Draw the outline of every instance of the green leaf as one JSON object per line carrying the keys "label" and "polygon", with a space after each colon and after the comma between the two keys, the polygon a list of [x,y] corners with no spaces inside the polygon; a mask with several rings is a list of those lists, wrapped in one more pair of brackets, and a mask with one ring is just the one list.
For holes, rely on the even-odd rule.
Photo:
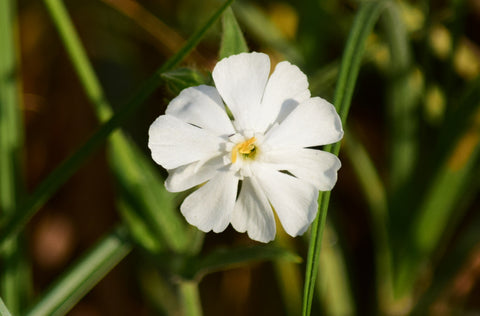
{"label": "green leaf", "polygon": [[42,295],[38,301],[26,314],[30,316],[57,315],[64,315],[115,266],[130,252],[132,248],[124,227],[119,226],[111,233],[106,236],[68,271],[64,274]]}
{"label": "green leaf", "polygon": [[144,102],[156,89],[162,81],[161,74],[174,68],[185,58],[200,41],[208,30],[217,20],[233,0],[227,0],[198,31],[194,33],[180,51],[173,56],[165,63],[149,78],[126,104],[118,110],[114,116],[110,119],[82,146],[70,157],[67,159],[58,167],[35,189],[34,193],[19,206],[14,215],[0,222],[0,244],[1,244],[19,232],[45,201],[70,178],[86,159],[92,153],[102,144],[109,135],[129,118]]}
{"label": "green leaf", "polygon": [[408,256],[403,256],[399,262],[398,283],[397,287],[400,296],[410,292],[420,268],[439,245],[442,240],[446,240],[462,215],[459,211],[457,205],[462,201],[465,190],[479,178],[472,172],[478,163],[480,156],[480,121],[475,117],[480,117],[480,109],[469,124],[470,128],[458,139],[456,144],[451,150],[451,155],[444,163],[436,175],[414,219],[408,242]]}
{"label": "green leaf", "polygon": [[64,5],[61,0],[43,0],[51,17],[62,40],[83,87],[92,105],[94,105],[97,114],[103,122],[112,116],[113,112],[101,88],[101,86],[97,78],[72,22]]}
{"label": "green leaf", "polygon": [[[129,141],[121,133],[117,132],[112,136],[109,148],[109,154],[113,172],[117,180],[117,184],[120,194],[124,212],[130,213],[126,219],[136,216],[140,217],[146,230],[142,233],[147,235],[140,236],[137,228],[131,231],[138,232],[133,236],[140,237],[137,241],[146,242],[143,247],[160,250],[162,244],[166,244],[171,249],[178,252],[183,252],[188,246],[188,236],[183,219],[176,209],[174,201],[175,194],[167,192],[156,170],[148,158],[136,148],[133,142]],[[133,224],[132,220],[127,223]],[[156,244],[151,244],[154,240]]]}
{"label": "green leaf", "polygon": [[188,68],[179,68],[174,70],[166,72],[161,75],[173,95],[177,95],[183,90],[189,87],[196,86],[209,83],[207,77],[197,70]]}
{"label": "green leaf", "polygon": [[[456,235],[454,243],[449,243],[449,247],[453,248],[447,254],[443,254],[441,259],[437,261],[437,265],[433,271],[428,289],[423,293],[418,302],[413,308],[411,315],[428,315],[433,303],[439,300],[439,296],[448,292],[451,287],[465,268],[472,265],[472,260],[478,256],[478,242],[480,239],[480,213],[476,212],[468,221]],[[476,180],[470,188],[466,189],[462,197],[462,201],[456,208],[462,215],[466,208],[470,207],[472,202],[476,197],[480,188],[480,183]],[[480,175],[480,168],[478,164],[473,174],[478,178]]]}
{"label": "green leaf", "polygon": [[364,145],[355,137],[355,134],[346,129],[344,144],[344,149],[346,156],[349,160],[358,179],[359,184],[367,202],[369,211],[375,250],[376,268],[377,272],[376,276],[378,298],[380,302],[379,306],[388,306],[392,303],[393,293],[392,256],[392,251],[390,247],[390,237],[388,233],[388,220],[389,220],[387,196],[386,189],[377,170]]}
{"label": "green leaf", "polygon": [[[342,124],[345,125],[361,63],[365,47],[366,40],[385,5],[388,1],[372,1],[370,2],[364,2],[357,13],[347,41],[346,48],[343,56],[338,80],[335,93],[335,106],[342,120]],[[312,225],[312,229],[307,260],[303,304],[303,315],[310,315],[317,272],[321,247],[321,242],[327,214],[330,196],[330,191],[326,192],[320,192],[319,197],[319,211],[315,220]],[[334,145],[325,146],[324,150],[338,155],[340,148],[340,141]]]}
{"label": "green leaf", "polygon": [[[152,251],[160,251],[166,244],[170,250],[181,251],[187,248],[187,234],[181,218],[173,205],[173,196],[167,193],[155,169],[151,164],[150,159],[137,149],[133,142],[129,141],[122,132],[117,132],[110,139],[109,153],[112,169],[120,192],[119,207],[135,238],[142,246]],[[98,81],[91,64],[69,17],[61,1],[55,0],[45,0],[82,85],[96,111],[98,119],[103,122],[110,118],[112,114],[112,110]],[[205,79],[199,73],[186,69],[177,70],[160,73],[160,77],[180,91],[189,86],[204,83]]]}
{"label": "green leaf", "polygon": [[216,250],[204,257],[200,258],[192,258],[187,262],[185,271],[183,271],[183,276],[188,279],[200,280],[205,275],[212,272],[230,269],[248,264],[248,263],[267,260],[284,260],[299,263],[302,261],[301,257],[285,249],[268,245],[256,246],[231,249],[220,249]]}
{"label": "green leaf", "polygon": [[[22,198],[25,190],[22,178],[22,161],[21,157],[23,144],[23,127],[20,110],[20,92],[21,80],[16,49],[16,26],[17,19],[16,1],[12,0],[0,1],[0,46],[1,50],[0,57],[0,219],[15,215],[15,210]],[[29,294],[30,288],[30,271],[26,259],[24,242],[23,238],[18,238],[0,246],[0,293],[14,314],[20,313]]]}
{"label": "green leaf", "polygon": [[349,282],[345,257],[338,243],[333,243],[332,240],[338,240],[336,233],[331,225],[327,221],[325,232],[324,247],[320,257],[319,267],[320,275],[317,279],[317,287],[319,290],[319,294],[323,309],[326,311],[326,315],[336,316],[355,315],[355,307]]}
{"label": "green leaf", "polygon": [[383,14],[381,22],[386,35],[385,37],[389,46],[390,56],[390,69],[388,86],[387,105],[390,113],[389,118],[389,125],[391,138],[389,142],[391,144],[389,157],[391,162],[389,177],[390,179],[390,186],[394,192],[400,188],[405,186],[407,180],[411,176],[416,161],[418,149],[418,117],[417,108],[420,94],[415,92],[415,87],[412,87],[412,83],[410,79],[411,71],[411,56],[407,33],[399,9],[394,1],[391,1]]}
{"label": "green leaf", "polygon": [[301,65],[304,62],[303,57],[298,48],[292,42],[287,39],[265,13],[259,8],[251,2],[243,1],[235,2],[234,8],[238,18],[248,33],[259,42],[264,44],[265,46],[273,49],[281,53],[291,62],[297,65]]}
{"label": "green leaf", "polygon": [[219,59],[222,59],[226,57],[244,52],[248,52],[248,47],[245,40],[241,30],[236,19],[232,9],[228,8],[224,13],[222,18],[223,30],[221,45],[219,55]]}

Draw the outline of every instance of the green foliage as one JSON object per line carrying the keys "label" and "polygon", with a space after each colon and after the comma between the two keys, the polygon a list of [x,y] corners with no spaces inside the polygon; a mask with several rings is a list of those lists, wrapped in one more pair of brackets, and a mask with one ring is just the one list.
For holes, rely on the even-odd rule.
{"label": "green foliage", "polygon": [[[21,158],[23,142],[23,126],[20,111],[20,75],[15,48],[16,36],[15,27],[16,1],[7,0],[0,3],[0,48],[2,52],[0,58],[0,221],[15,214],[16,209],[24,194],[24,187],[22,175]],[[0,244],[0,295],[4,298],[6,303],[14,314],[19,313],[27,298],[30,285],[30,272],[26,263],[23,238],[15,238],[4,244]]]}
{"label": "green foliage", "polygon": [[244,52],[249,52],[248,47],[241,30],[236,19],[232,9],[230,8],[224,12],[222,19],[223,29],[222,34],[222,38],[219,55],[219,60],[234,54],[238,54]]}
{"label": "green foliage", "polygon": [[32,316],[36,315],[40,316],[45,315],[63,315],[69,311],[80,299],[114,267],[131,251],[132,247],[129,241],[126,228],[119,226],[101,240],[82,258],[77,261],[66,273],[59,277],[55,284],[41,296],[38,302],[25,314]]}
{"label": "green foliage", "polygon": [[248,263],[266,260],[284,260],[299,263],[302,261],[301,257],[285,249],[266,245],[266,246],[239,247],[231,249],[218,249],[206,256],[197,259],[193,259],[187,263],[187,267],[185,272],[183,272],[184,276],[190,279],[200,280],[205,274],[223,270],[230,269],[244,265]]}
{"label": "green foliage", "polygon": [[185,252],[189,242],[185,225],[176,209],[174,201],[175,195],[167,192],[156,171],[149,160],[136,147],[133,143],[129,141],[122,134],[118,132],[112,136],[109,151],[112,169],[117,181],[121,209],[129,226],[137,240],[143,246],[151,251],[161,251],[163,245],[175,252]]}
{"label": "green foliage", "polygon": [[[480,217],[472,211],[477,203],[480,154],[480,77],[467,79],[457,69],[460,49],[469,35],[463,30],[468,13],[466,1],[455,1],[439,5],[450,15],[434,15],[436,8],[404,1],[383,0],[360,2],[357,8],[343,2],[270,2],[257,4],[247,1],[233,1],[201,3],[204,12],[209,12],[210,3],[216,10],[207,20],[200,12],[196,19],[205,21],[186,41],[166,24],[174,25],[175,17],[169,17],[160,10],[149,12],[139,2],[103,1],[100,5],[105,12],[124,5],[121,18],[132,19],[134,28],[124,20],[117,37],[141,49],[146,37],[138,36],[139,29],[146,29],[150,36],[161,42],[151,46],[169,57],[121,107],[110,105],[109,80],[123,80],[104,76],[103,43],[91,43],[101,37],[89,37],[81,15],[71,18],[68,13],[76,3],[57,0],[43,0],[77,77],[84,94],[94,110],[100,126],[74,153],[49,174],[25,197],[23,185],[23,130],[20,109],[25,110],[20,97],[22,83],[16,56],[24,56],[17,51],[15,21],[23,21],[26,16],[16,19],[15,0],[0,1],[0,199],[0,307],[0,315],[23,314],[22,307],[31,305],[27,315],[60,315],[66,313],[132,250],[136,250],[132,265],[138,266],[137,285],[151,309],[166,314],[202,315],[202,304],[199,283],[208,280],[203,276],[272,260],[279,289],[285,314],[297,316],[303,303],[303,315],[317,314],[319,310],[328,315],[381,314],[428,314],[478,256]],[[163,175],[150,158],[143,142],[135,142],[123,126],[142,116],[139,110],[153,94],[156,98],[152,114],[161,114],[165,102],[187,87],[213,83],[207,72],[214,63],[216,50],[219,59],[249,50],[244,33],[253,49],[266,51],[276,60],[287,59],[308,74],[312,95],[333,99],[345,129],[343,168],[339,175],[340,194],[324,192],[319,195],[319,212],[310,232],[306,265],[301,265],[307,244],[279,234],[275,245],[247,246],[236,242],[219,243],[208,239],[203,250],[204,233],[187,225],[177,208],[183,195],[166,192]],[[122,223],[76,261],[46,290],[40,293],[35,304],[29,305],[30,263],[24,256],[23,234],[30,219],[79,169],[87,159],[105,143],[115,194],[113,198]],[[359,271],[357,253],[352,254],[352,240],[360,230],[371,249],[359,251],[373,264],[370,271]],[[443,107],[434,108],[442,119],[433,121],[421,116],[430,104],[427,86],[441,91]],[[430,35],[440,23],[450,36],[444,57],[437,57],[432,43],[440,37]],[[367,217],[354,232],[344,232],[345,216]],[[463,314],[466,296],[447,311]],[[350,186],[355,188],[355,201],[341,201]],[[346,122],[352,103],[360,108],[354,120]],[[341,143],[322,148],[338,156]],[[326,220],[331,197],[337,211]],[[471,72],[480,62],[464,57]],[[219,41],[199,44],[207,33]],[[186,0],[180,6],[199,6],[198,2]],[[345,215],[345,208],[353,205],[356,210]],[[181,64],[194,49],[188,63]],[[358,293],[358,288],[376,289]],[[146,129],[138,124],[132,128]]]}
{"label": "green foliage", "polygon": [[196,86],[208,83],[207,77],[195,69],[185,68],[179,68],[163,73],[161,76],[169,88],[173,95],[178,95],[182,90],[192,86]]}
{"label": "green foliage", "polygon": [[[357,14],[349,36],[343,57],[338,80],[335,92],[334,104],[342,120],[343,125],[345,125],[355,85],[357,79],[364,50],[367,38],[385,5],[385,1],[365,2]],[[319,211],[317,217],[312,225],[312,231],[310,239],[309,250],[307,261],[303,302],[303,315],[310,315],[312,304],[314,287],[317,275],[317,268],[319,264],[322,236],[326,221],[326,217],[330,198],[330,192],[320,192],[319,199]],[[326,146],[325,150],[338,155],[340,148],[340,143],[336,143],[338,144]]]}

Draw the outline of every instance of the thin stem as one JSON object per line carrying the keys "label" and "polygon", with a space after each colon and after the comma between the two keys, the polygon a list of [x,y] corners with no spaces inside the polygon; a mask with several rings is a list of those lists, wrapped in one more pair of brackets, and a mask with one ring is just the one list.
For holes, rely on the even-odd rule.
{"label": "thin stem", "polygon": [[[345,125],[356,81],[358,75],[365,46],[366,40],[385,5],[387,1],[376,1],[374,2],[366,2],[362,4],[355,18],[347,43],[341,66],[339,78],[337,84],[335,95],[335,106],[342,120],[343,125]],[[318,266],[322,237],[325,225],[330,197],[330,191],[328,192],[321,192],[319,198],[319,212],[312,226],[312,231],[307,260],[303,307],[303,315],[310,315],[315,282],[318,271]],[[325,150],[334,154],[338,155],[340,148],[340,142],[333,145],[326,146]]]}
{"label": "thin stem", "polygon": [[194,281],[182,281],[179,285],[179,293],[182,301],[182,305],[184,309],[184,315],[193,316],[202,316],[203,314],[201,304],[200,295],[198,287],[198,283]]}
{"label": "thin stem", "polygon": [[[19,202],[24,194],[24,187],[21,162],[21,152],[23,145],[23,127],[20,110],[20,92],[21,80],[16,51],[17,30],[15,26],[16,18],[16,0],[2,0],[0,4],[0,45],[1,49],[0,58],[0,218],[3,219],[9,216],[14,216]],[[0,292],[11,311],[15,314],[20,313],[25,299],[30,289],[29,277],[30,273],[26,261],[22,238],[13,239],[8,243],[0,246]]]}

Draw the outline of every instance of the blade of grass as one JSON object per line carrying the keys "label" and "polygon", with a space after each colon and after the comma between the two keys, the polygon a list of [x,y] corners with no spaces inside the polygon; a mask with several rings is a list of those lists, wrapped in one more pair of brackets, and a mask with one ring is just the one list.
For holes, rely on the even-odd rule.
{"label": "blade of grass", "polygon": [[[282,296],[282,301],[284,308],[285,316],[294,316],[298,315],[302,307],[302,276],[301,265],[294,262],[282,260],[274,260],[273,264],[279,289]],[[274,244],[277,246],[294,252],[296,247],[294,240],[282,230],[278,230]]]}
{"label": "blade of grass", "polygon": [[[339,77],[336,88],[334,102],[337,110],[342,120],[343,125],[345,125],[349,109],[365,46],[366,40],[385,5],[386,1],[363,2],[356,16],[348,38],[345,51],[342,60]],[[330,196],[330,192],[321,192],[319,196],[319,211],[315,220],[312,225],[312,229],[307,260],[304,292],[303,303],[303,315],[310,315],[316,277],[317,277],[319,257],[321,248],[321,242],[327,214]],[[338,155],[340,148],[340,142],[333,145],[327,146],[323,149]]]}
{"label": "blade of grass", "polygon": [[[0,59],[0,218],[3,219],[14,214],[20,200],[24,193],[20,155],[23,144],[22,125],[20,110],[20,89],[21,81],[19,67],[16,54],[16,0],[11,0],[0,1],[0,46],[1,50]],[[26,260],[24,242],[23,238],[16,238],[0,247],[0,293],[14,314],[19,314],[29,295],[30,289],[30,272]]]}
{"label": "blade of grass", "polygon": [[396,292],[400,294],[409,292],[429,256],[433,254],[435,249],[442,245],[442,241],[447,241],[458,220],[462,217],[463,213],[457,206],[457,202],[464,201],[463,190],[470,187],[469,183],[474,183],[475,177],[471,176],[471,168],[475,167],[479,152],[480,143],[478,138],[479,130],[480,114],[478,101],[480,97],[480,76],[466,87],[454,106],[455,110],[450,114],[440,133],[439,148],[434,156],[439,158],[439,166],[431,181],[429,188],[415,216],[412,220],[412,226],[405,251],[411,258],[403,256],[398,264],[398,271],[396,275]]}
{"label": "blade of grass", "polygon": [[370,215],[371,224],[373,229],[373,240],[375,244],[375,257],[377,269],[376,282],[380,309],[387,314],[387,310],[391,305],[393,298],[392,252],[389,244],[388,223],[388,212],[387,195],[385,187],[375,166],[363,144],[347,129],[344,144],[344,149],[346,156],[349,160],[358,179],[359,183],[367,202]]}
{"label": "blade of grass", "polygon": [[333,316],[355,315],[356,313],[346,266],[345,258],[338,244],[331,242],[337,239],[336,233],[331,225],[327,222],[325,229],[324,247],[321,254],[318,268],[320,275],[317,279],[316,283],[323,309],[326,311],[326,315]]}
{"label": "blade of grass", "polygon": [[19,207],[13,216],[9,217],[0,223],[0,245],[6,240],[17,234],[40,207],[79,167],[91,153],[95,151],[112,132],[122,124],[136,111],[161,83],[161,74],[172,69],[177,66],[200,41],[207,31],[217,20],[226,8],[231,4],[233,0],[227,0],[198,31],[194,33],[180,51],[173,56],[156,71],[156,73],[149,78],[126,104],[110,119],[71,156],[67,159],[58,167],[37,187],[32,195],[23,203]]}
{"label": "blade of grass", "polygon": [[[452,243],[448,246],[454,248],[448,254],[444,254],[440,260],[437,260],[438,263],[431,278],[431,283],[428,288],[415,305],[412,311],[411,315],[427,315],[434,301],[439,299],[442,292],[452,289],[452,285],[455,281],[454,278],[465,265],[471,255],[480,249],[480,230],[477,228],[480,227],[480,213],[476,212],[469,220]],[[457,209],[460,213],[464,213],[466,208],[471,207],[473,201],[477,196],[480,186],[480,182],[477,181],[472,183],[472,187],[467,188],[462,197],[462,200]],[[477,180],[480,175],[480,168],[478,162],[473,173]]]}
{"label": "blade of grass", "polygon": [[157,251],[161,250],[162,244],[177,252],[185,252],[190,245],[189,235],[187,233],[187,228],[176,207],[174,199],[176,195],[166,191],[163,183],[149,159],[139,150],[133,142],[119,133],[114,133],[110,139],[109,150],[109,159],[111,163],[111,169],[117,180],[116,184],[124,209],[132,215],[138,214],[143,220],[144,228],[143,233],[148,234],[150,239],[155,242],[155,247]]}
{"label": "blade of grass", "polygon": [[91,103],[95,108],[97,115],[101,121],[107,121],[112,115],[112,110],[101,88],[101,86],[92,68],[68,14],[61,0],[44,0],[45,5],[55,24],[57,31],[59,32],[77,73],[83,86],[87,96]]}
{"label": "blade of grass", "polygon": [[[133,223],[128,220],[134,217],[145,222],[145,226],[150,228],[142,233],[151,235],[146,239],[142,238],[137,239],[140,243],[147,240],[153,241],[159,239],[173,250],[179,252],[185,250],[188,246],[188,236],[185,232],[184,222],[172,203],[172,196],[167,193],[162,182],[149,161],[120,130],[110,137],[108,147],[112,170],[119,188],[122,207],[127,222],[134,232],[139,232],[133,228],[139,222]],[[96,111],[99,120],[104,123],[112,114],[112,109],[105,97],[103,90],[96,76],[78,35],[61,0],[45,0],[47,8],[58,31],[82,85]]]}
{"label": "blade of grass", "polygon": [[413,226],[409,236],[408,252],[412,255],[403,258],[399,263],[398,282],[398,295],[409,293],[422,268],[428,263],[430,257],[434,252],[451,234],[462,215],[456,206],[461,200],[466,188],[477,179],[472,173],[480,156],[480,105],[477,100],[477,111],[471,119],[468,130],[458,140],[447,159],[437,173],[413,221]]}
{"label": "blade of grass", "polygon": [[408,36],[397,5],[394,1],[390,1],[382,16],[381,22],[389,48],[390,54],[390,59],[388,91],[387,102],[389,109],[391,144],[390,157],[391,163],[389,176],[390,180],[390,187],[394,192],[405,185],[407,179],[409,179],[414,167],[418,144],[416,132],[418,123],[416,108],[418,96],[411,93],[412,87],[410,86],[409,75],[411,67],[411,56],[408,41]]}
{"label": "blade of grass", "polygon": [[155,311],[154,315],[181,315],[181,305],[173,284],[172,284],[170,275],[167,275],[158,269],[158,266],[147,260],[143,260],[140,264],[136,274],[143,300],[149,304],[147,305]]}
{"label": "blade of grass", "polygon": [[244,52],[248,52],[248,47],[241,30],[236,19],[232,9],[228,8],[224,13],[222,19],[223,30],[222,37],[221,45],[219,55],[219,59],[222,59],[231,55],[238,54]]}
{"label": "blade of grass", "polygon": [[294,44],[287,39],[285,37],[265,14],[258,7],[251,3],[244,1],[238,1],[233,6],[234,10],[238,18],[247,30],[249,34],[256,38],[260,43],[264,43],[266,47],[270,47],[284,55],[288,60],[297,65],[301,65],[304,61],[302,55]]}
{"label": "blade of grass", "polygon": [[55,315],[64,315],[113,268],[131,251],[132,247],[129,241],[125,228],[121,226],[115,228],[112,232],[105,237],[70,269],[57,280],[47,292],[43,294],[36,304],[30,308],[26,315],[32,316]]}

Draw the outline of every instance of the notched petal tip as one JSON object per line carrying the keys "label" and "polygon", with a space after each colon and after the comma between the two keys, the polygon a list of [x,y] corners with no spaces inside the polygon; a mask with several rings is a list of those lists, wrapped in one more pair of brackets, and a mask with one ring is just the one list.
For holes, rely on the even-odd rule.
{"label": "notched petal tip", "polygon": [[212,72],[212,76],[218,91],[226,105],[231,111],[235,120],[235,125],[239,130],[251,128],[253,115],[257,111],[263,96],[270,72],[270,60],[267,54],[253,52],[251,53],[243,53],[224,58],[216,64]]}

